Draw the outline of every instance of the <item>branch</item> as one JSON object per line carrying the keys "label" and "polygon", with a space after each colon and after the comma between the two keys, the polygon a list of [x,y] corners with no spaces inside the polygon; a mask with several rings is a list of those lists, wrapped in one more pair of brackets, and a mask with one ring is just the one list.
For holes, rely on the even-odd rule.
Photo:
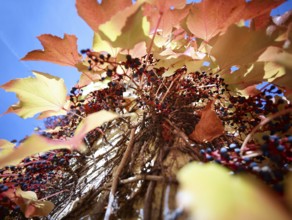
{"label": "branch", "polygon": [[109,220],[112,210],[114,201],[114,197],[116,193],[119,181],[120,174],[121,174],[127,162],[135,142],[135,134],[136,128],[132,128],[134,129],[131,129],[130,138],[130,140],[126,150],[118,167],[117,168],[116,172],[113,175],[113,181],[110,194],[109,195],[109,201],[105,215],[104,220]]}

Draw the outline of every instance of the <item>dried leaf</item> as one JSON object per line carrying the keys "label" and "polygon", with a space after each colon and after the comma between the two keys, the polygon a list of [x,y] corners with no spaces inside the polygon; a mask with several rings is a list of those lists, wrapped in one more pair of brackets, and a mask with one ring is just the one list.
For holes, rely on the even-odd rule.
{"label": "dried leaf", "polygon": [[68,113],[63,109],[65,108],[67,92],[63,79],[44,73],[38,72],[33,72],[35,78],[30,77],[21,79],[12,80],[5,84],[0,86],[0,88],[10,92],[15,92],[17,96],[20,101],[16,104],[11,106],[5,113],[14,113],[19,115],[20,117],[25,118],[33,117],[35,114],[39,113],[50,116],[55,115],[60,115]]}
{"label": "dried leaf", "polygon": [[221,121],[217,115],[214,109],[214,101],[210,101],[206,106],[201,112],[201,118],[194,130],[189,137],[193,140],[200,142],[209,142],[218,137],[224,133],[224,128]]}
{"label": "dried leaf", "polygon": [[205,0],[201,2],[192,5],[190,14],[187,19],[187,26],[192,33],[197,37],[204,39],[206,41],[208,41],[218,34],[226,31],[229,26],[243,19],[247,20],[270,12],[274,8],[284,2],[284,0],[276,1],[278,0],[268,0],[266,1],[256,0],[249,2],[244,1],[246,0],[232,0],[228,1],[224,0],[219,0],[215,1],[209,0]]}
{"label": "dried leaf", "polygon": [[78,52],[77,45],[77,39],[75,35],[71,35],[65,34],[63,39],[59,37],[48,34],[44,34],[38,37],[38,38],[44,48],[44,50],[35,50],[30,52],[24,57],[20,60],[28,60],[45,61],[54,63],[66,66],[74,66],[81,60],[81,56]]}
{"label": "dried leaf", "polygon": [[108,21],[111,17],[124,9],[129,6],[133,4],[131,0],[119,0],[119,3],[108,0],[103,0],[101,4],[99,4],[97,0],[76,0],[76,5],[77,11],[80,17],[83,18],[86,23],[91,27],[93,31],[98,31],[98,27],[102,24]]}
{"label": "dried leaf", "polygon": [[48,216],[51,211],[53,210],[54,206],[53,202],[48,201],[38,200],[36,193],[32,191],[22,191],[20,187],[17,187],[17,188],[15,192],[12,188],[6,192],[4,192],[5,197],[6,196],[20,207],[21,211],[24,213],[26,218]]}
{"label": "dried leaf", "polygon": [[225,220],[229,219],[236,220],[241,220],[245,219],[254,220],[289,220],[291,216],[290,215],[280,202],[279,198],[275,195],[263,184],[256,179],[250,177],[246,177],[231,175],[227,169],[219,165],[210,163],[208,164],[200,164],[193,161],[181,169],[178,173],[177,177],[180,184],[180,189],[178,195],[178,203],[188,210],[192,219],[201,220]]}

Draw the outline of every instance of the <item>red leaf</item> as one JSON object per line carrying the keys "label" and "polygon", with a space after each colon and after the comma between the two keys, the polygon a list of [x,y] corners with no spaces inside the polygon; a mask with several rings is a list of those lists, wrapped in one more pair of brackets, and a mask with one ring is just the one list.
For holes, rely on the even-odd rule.
{"label": "red leaf", "polygon": [[102,24],[109,20],[114,15],[118,12],[131,5],[132,5],[132,1],[130,0],[120,0],[117,2],[115,2],[107,0],[103,0],[101,4],[98,3],[97,0],[76,0],[76,6],[79,16],[95,31],[97,31],[100,24]]}
{"label": "red leaf", "polygon": [[187,20],[187,25],[189,29],[195,36],[203,39],[208,41],[215,36],[220,33],[225,32],[230,25],[240,21],[242,19],[246,20],[251,19],[270,12],[274,8],[284,2],[286,0],[266,0],[264,1],[260,0],[256,0],[249,2],[244,1],[246,0],[219,0],[215,1],[211,0],[205,0],[201,2],[192,6],[190,14]]}
{"label": "red leaf", "polygon": [[30,52],[24,57],[20,60],[30,60],[45,61],[54,63],[66,66],[75,66],[81,60],[81,56],[78,52],[77,45],[77,39],[75,35],[71,35],[65,34],[63,39],[59,37],[48,34],[44,34],[38,37],[38,38],[44,48],[44,50],[35,50]]}
{"label": "red leaf", "polygon": [[210,101],[206,106],[200,113],[201,114],[201,118],[194,130],[189,137],[193,140],[200,142],[209,142],[218,137],[224,133],[224,128],[221,121],[217,115],[214,109],[214,101]]}

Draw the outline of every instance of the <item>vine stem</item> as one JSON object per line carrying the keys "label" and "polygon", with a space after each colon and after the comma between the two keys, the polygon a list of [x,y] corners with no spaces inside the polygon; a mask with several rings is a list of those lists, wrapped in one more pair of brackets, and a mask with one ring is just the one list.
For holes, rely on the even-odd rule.
{"label": "vine stem", "polygon": [[109,220],[112,211],[113,205],[115,199],[114,199],[117,189],[119,181],[120,174],[122,173],[123,169],[125,166],[132,151],[135,141],[135,134],[136,128],[132,128],[131,130],[129,143],[124,154],[120,163],[117,169],[113,175],[113,180],[111,190],[109,196],[109,200],[105,215],[104,220]]}
{"label": "vine stem", "polygon": [[268,117],[263,120],[255,127],[252,130],[246,137],[241,147],[240,152],[240,154],[242,157],[247,144],[256,131],[263,126],[272,120],[278,117],[286,114],[290,112],[292,112],[292,108],[287,108]]}
{"label": "vine stem", "polygon": [[151,40],[149,47],[147,51],[147,55],[146,62],[146,64],[149,58],[150,53],[153,46],[154,40],[156,36],[159,25],[160,25],[163,14],[161,11],[155,28],[154,33]]}
{"label": "vine stem", "polygon": [[69,191],[68,189],[65,189],[60,191],[45,197],[39,200],[46,200],[61,193]]}

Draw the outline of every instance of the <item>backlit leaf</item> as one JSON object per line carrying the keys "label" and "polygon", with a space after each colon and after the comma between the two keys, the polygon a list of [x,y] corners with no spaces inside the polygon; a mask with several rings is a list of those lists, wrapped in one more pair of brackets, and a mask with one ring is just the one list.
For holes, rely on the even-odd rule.
{"label": "backlit leaf", "polygon": [[90,131],[96,128],[101,126],[105,123],[115,119],[119,117],[117,114],[109,111],[104,110],[100,110],[100,111],[91,114],[81,121],[75,132],[75,138],[79,139],[80,136],[83,136]]}
{"label": "backlit leaf", "polygon": [[25,158],[34,155],[38,153],[45,152],[50,150],[61,149],[71,149],[71,146],[69,142],[62,141],[49,139],[39,135],[33,135],[29,137],[26,140],[18,146],[16,147],[2,148],[2,146],[0,146],[0,168],[1,168],[8,165],[17,165]]}
{"label": "backlit leaf", "polygon": [[50,212],[54,209],[54,205],[51,201],[38,200],[36,193],[32,191],[22,191],[20,187],[17,187],[15,192],[13,188],[3,193],[6,196],[16,204],[20,207],[21,210],[24,214],[26,218],[37,217],[48,216]]}
{"label": "backlit leaf", "polygon": [[130,0],[119,0],[118,2],[114,2],[110,0],[103,0],[100,5],[97,0],[76,0],[76,5],[77,11],[80,17],[82,17],[87,24],[95,31],[97,31],[100,24],[102,24],[109,20],[114,15],[118,12],[131,5],[132,5],[132,1]]}
{"label": "backlit leaf", "polygon": [[25,118],[33,117],[35,114],[40,113],[46,114],[50,112],[49,116],[56,115],[66,114],[66,111],[64,110],[64,106],[66,102],[67,91],[63,79],[45,73],[37,72],[33,72],[35,78],[30,77],[21,79],[12,80],[5,84],[0,87],[9,92],[15,92],[19,100],[17,104],[11,106],[5,113],[17,113],[20,117]]}
{"label": "backlit leaf", "polygon": [[200,142],[209,142],[218,137],[224,133],[224,128],[221,121],[217,115],[214,109],[214,101],[210,101],[206,106],[200,113],[201,114],[201,118],[194,130],[189,137],[194,140]]}
{"label": "backlit leaf", "polygon": [[263,184],[252,178],[231,175],[227,169],[217,164],[201,164],[193,162],[180,169],[177,176],[180,184],[180,190],[178,194],[178,200],[179,204],[184,206],[189,212],[192,219],[201,220],[228,220],[226,219],[239,220],[247,219],[252,220],[289,220],[291,215],[283,208],[275,195]]}
{"label": "backlit leaf", "polygon": [[228,30],[228,31],[217,40],[211,51],[211,55],[214,56],[221,69],[228,68],[234,65],[241,65],[248,64],[257,60],[258,57],[265,51],[267,47],[273,45],[274,38],[266,35],[265,31],[253,31],[246,27],[240,27],[233,25]]}
{"label": "backlit leaf", "polygon": [[111,43],[114,47],[119,47],[125,49],[131,49],[138,43],[142,41],[148,41],[149,39],[148,37],[150,25],[145,16],[143,16],[142,7],[137,3],[131,7],[126,8],[124,11],[121,11],[112,17],[111,20],[100,26],[99,29],[106,38],[110,39]]}
{"label": "backlit leaf", "polygon": [[44,50],[35,50],[30,52],[24,57],[20,60],[28,60],[45,61],[54,63],[66,66],[74,66],[81,60],[81,56],[78,52],[77,45],[77,40],[76,36],[72,35],[64,34],[64,38],[63,39],[59,37],[48,34],[44,34],[38,37],[38,38],[44,48]]}
{"label": "backlit leaf", "polygon": [[256,0],[248,2],[244,0],[232,0],[228,1],[224,0],[218,0],[214,1],[210,0],[203,0],[202,2],[195,4],[191,7],[191,12],[187,19],[187,25],[189,29],[195,36],[203,39],[208,41],[218,34],[226,31],[229,26],[243,19],[247,20],[261,15],[270,12],[272,8],[277,6],[284,2],[284,0],[276,1],[278,0],[270,0],[266,1]]}

